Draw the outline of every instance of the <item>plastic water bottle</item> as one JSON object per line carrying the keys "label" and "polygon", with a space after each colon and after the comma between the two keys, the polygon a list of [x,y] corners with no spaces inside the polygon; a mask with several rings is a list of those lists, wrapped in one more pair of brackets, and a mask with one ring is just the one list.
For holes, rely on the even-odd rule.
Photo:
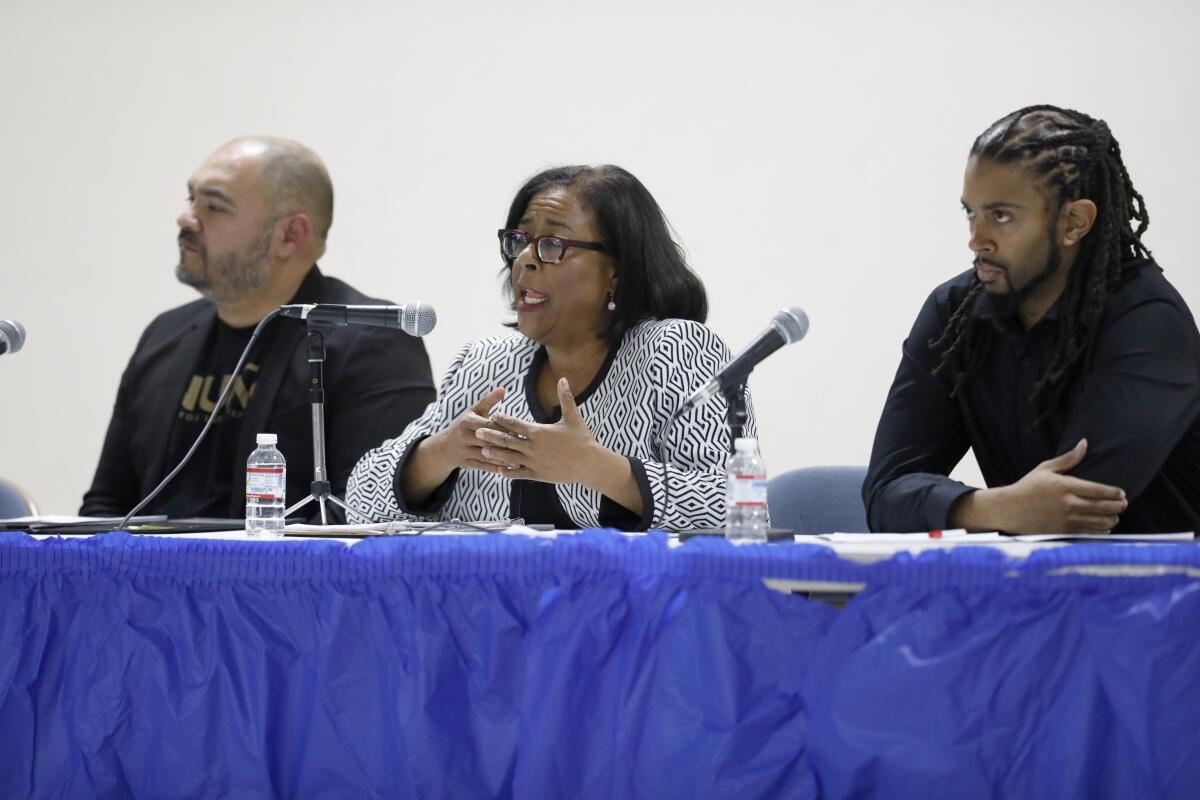
{"label": "plastic water bottle", "polygon": [[247,534],[253,537],[273,538],[283,536],[286,483],[286,463],[284,457],[276,447],[277,435],[270,433],[259,433],[256,440],[259,447],[248,457],[246,479],[246,512],[245,527]]}
{"label": "plastic water bottle", "polygon": [[758,452],[758,441],[754,438],[737,438],[735,442],[735,452],[730,455],[727,465],[726,500],[726,538],[735,541],[767,542],[768,537],[769,521],[767,505],[767,485],[765,464]]}

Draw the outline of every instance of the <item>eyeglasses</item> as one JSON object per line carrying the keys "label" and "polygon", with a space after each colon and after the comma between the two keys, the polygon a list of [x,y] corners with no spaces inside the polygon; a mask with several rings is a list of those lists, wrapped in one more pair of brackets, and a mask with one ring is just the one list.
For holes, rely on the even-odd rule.
{"label": "eyeglasses", "polygon": [[537,257],[542,263],[551,264],[560,262],[565,256],[567,249],[572,247],[604,252],[606,248],[601,243],[572,240],[554,235],[532,237],[523,231],[507,229],[500,229],[498,233],[502,255],[507,259],[514,259],[532,242]]}

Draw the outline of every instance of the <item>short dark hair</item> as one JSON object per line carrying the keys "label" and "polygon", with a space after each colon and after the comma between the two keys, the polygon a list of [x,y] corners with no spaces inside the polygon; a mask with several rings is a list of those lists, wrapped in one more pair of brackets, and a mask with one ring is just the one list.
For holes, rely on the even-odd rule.
{"label": "short dark hair", "polygon": [[[548,169],[533,176],[518,191],[510,206],[505,228],[517,229],[531,199],[539,193],[553,187],[576,187],[583,204],[594,215],[603,244],[617,271],[618,283],[614,299],[616,307],[599,336],[610,341],[618,341],[629,328],[642,320],[676,318],[705,322],[708,310],[706,291],[701,280],[689,267],[681,249],[674,239],[663,211],[645,186],[627,170],[613,165],[595,166],[565,166]],[[505,275],[510,273],[514,260],[505,256]],[[511,282],[506,282],[505,289],[511,301]]]}
{"label": "short dark hair", "polygon": [[311,149],[295,141],[270,137],[256,137],[256,141],[262,142],[266,147],[262,164],[263,190],[277,218],[291,213],[304,212],[310,216],[314,233],[324,246],[333,221],[334,199],[332,183],[326,167]]}

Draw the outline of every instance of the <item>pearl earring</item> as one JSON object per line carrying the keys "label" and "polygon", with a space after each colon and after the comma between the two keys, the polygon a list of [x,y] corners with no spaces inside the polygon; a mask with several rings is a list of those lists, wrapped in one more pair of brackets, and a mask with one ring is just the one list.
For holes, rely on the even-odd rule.
{"label": "pearl earring", "polygon": [[607,305],[607,311],[611,312],[616,310],[616,306],[614,298],[614,295],[611,291],[609,294],[609,299]]}

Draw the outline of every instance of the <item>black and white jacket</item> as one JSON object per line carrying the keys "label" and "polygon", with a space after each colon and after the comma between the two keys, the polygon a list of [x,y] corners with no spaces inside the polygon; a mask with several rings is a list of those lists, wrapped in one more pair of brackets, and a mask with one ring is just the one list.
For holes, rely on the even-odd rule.
{"label": "black and white jacket", "polygon": [[[643,512],[638,529],[679,530],[722,527],[725,513],[725,469],[729,440],[725,402],[720,396],[685,414],[672,424],[660,454],[656,445],[660,430],[685,399],[730,360],[729,347],[711,330],[699,322],[672,319],[643,321],[628,330],[590,387],[575,399],[595,441],[629,459],[642,496]],[[356,465],[348,481],[347,502],[379,519],[405,519],[417,514],[445,519],[478,520],[512,516],[521,483],[481,470],[456,470],[433,496],[430,509],[408,509],[398,499],[397,474],[412,447],[422,439],[445,428],[493,388],[503,385],[507,393],[495,410],[523,420],[546,423],[534,399],[536,372],[546,354],[536,342],[519,334],[471,342],[454,358],[440,387],[437,400],[399,436],[366,453]],[[613,518],[626,510],[581,484],[557,484],[552,487],[566,516],[579,528],[614,525]],[[755,436],[752,410],[744,435]]]}

